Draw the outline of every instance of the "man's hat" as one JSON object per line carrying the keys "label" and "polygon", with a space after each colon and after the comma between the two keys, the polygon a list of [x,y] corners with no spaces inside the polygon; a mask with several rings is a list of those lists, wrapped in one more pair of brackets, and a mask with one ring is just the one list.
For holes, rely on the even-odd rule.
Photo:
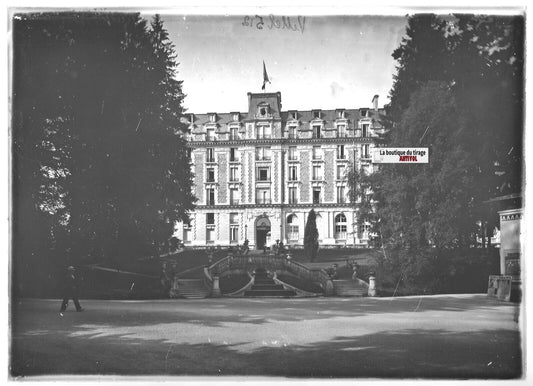
{"label": "man's hat", "polygon": [[76,269],[72,266],[70,266],[66,269],[70,271],[72,271]]}

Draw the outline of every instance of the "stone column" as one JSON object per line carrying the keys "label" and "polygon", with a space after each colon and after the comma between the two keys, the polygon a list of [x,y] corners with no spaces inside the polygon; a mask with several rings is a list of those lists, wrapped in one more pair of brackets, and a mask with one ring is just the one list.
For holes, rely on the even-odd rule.
{"label": "stone column", "polygon": [[212,291],[211,296],[212,297],[216,298],[221,297],[221,293],[219,285],[219,276],[213,276],[213,287]]}
{"label": "stone column", "polygon": [[368,296],[373,297],[377,296],[376,295],[376,291],[375,276],[373,275],[372,274],[369,278]]}

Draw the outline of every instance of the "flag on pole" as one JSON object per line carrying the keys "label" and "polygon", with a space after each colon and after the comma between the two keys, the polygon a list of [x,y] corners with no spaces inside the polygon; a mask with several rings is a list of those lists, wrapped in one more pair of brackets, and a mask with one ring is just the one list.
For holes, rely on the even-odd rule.
{"label": "flag on pole", "polygon": [[263,79],[264,77],[262,88],[263,92],[265,90],[266,82],[271,83],[268,76],[266,69],[266,66],[264,60],[263,61]]}

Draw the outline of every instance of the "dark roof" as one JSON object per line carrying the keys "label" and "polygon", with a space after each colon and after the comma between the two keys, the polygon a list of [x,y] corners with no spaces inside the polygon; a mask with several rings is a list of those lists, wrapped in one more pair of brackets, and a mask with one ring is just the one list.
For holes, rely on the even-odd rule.
{"label": "dark roof", "polygon": [[[368,107],[355,109],[347,109],[341,108],[326,110],[315,109],[307,110],[299,110],[291,109],[284,111],[281,110],[281,92],[274,93],[248,93],[248,98],[249,108],[248,112],[239,112],[239,121],[247,119],[254,119],[259,107],[262,103],[268,104],[270,112],[273,119],[280,119],[284,122],[292,119],[291,112],[297,112],[297,118],[304,129],[315,119],[314,114],[315,111],[320,111],[320,120],[324,120],[326,128],[332,128],[334,122],[338,119],[337,115],[338,111],[344,111],[344,118],[352,123],[357,120],[363,118],[363,111],[367,112],[366,118],[371,118],[378,119],[380,114],[384,114],[384,109],[380,109],[376,112],[373,108]],[[238,112],[230,112],[228,113],[215,113],[193,114],[194,118],[194,122],[189,122],[192,113],[188,113],[184,115],[185,122],[191,123],[197,125],[202,125],[210,122],[208,117],[212,114],[216,114],[215,124],[224,125],[234,122],[233,115]]]}

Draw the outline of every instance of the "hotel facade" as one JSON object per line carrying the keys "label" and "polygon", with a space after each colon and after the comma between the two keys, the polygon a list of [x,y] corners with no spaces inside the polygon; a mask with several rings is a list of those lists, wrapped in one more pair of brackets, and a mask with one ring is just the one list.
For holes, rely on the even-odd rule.
{"label": "hotel facade", "polygon": [[367,173],[372,173],[376,166],[371,164],[371,153],[377,138],[383,129],[379,117],[385,112],[378,108],[378,95],[374,96],[371,108],[323,110],[282,110],[281,93],[248,93],[248,112],[190,114],[183,119],[189,126],[188,143],[194,176],[194,193],[198,200],[189,224],[177,223],[175,235],[187,246],[193,247],[242,245],[247,238],[251,248],[262,249],[264,245],[270,246],[278,240],[293,247],[303,246],[305,226],[310,209],[315,209],[320,247],[351,246],[367,246],[369,225],[358,227],[356,204],[349,201],[347,173],[353,165]]}

